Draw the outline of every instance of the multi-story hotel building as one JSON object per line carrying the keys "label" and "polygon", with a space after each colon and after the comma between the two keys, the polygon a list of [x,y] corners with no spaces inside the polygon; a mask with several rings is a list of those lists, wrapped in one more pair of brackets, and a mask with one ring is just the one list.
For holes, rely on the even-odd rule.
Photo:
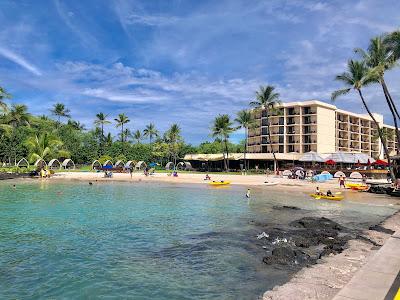
{"label": "multi-story hotel building", "polygon": [[[330,153],[339,151],[350,152],[361,152],[369,155],[375,158],[383,158],[383,153],[382,146],[378,137],[376,126],[368,115],[358,114],[342,110],[331,104],[313,100],[311,101],[283,103],[277,108],[278,112],[270,116],[271,144],[268,143],[268,125],[265,111],[255,111],[255,117],[259,125],[257,128],[249,131],[248,150],[253,153],[270,153],[272,146],[275,153],[303,153],[311,151],[322,153]],[[390,152],[395,152],[397,148],[395,141],[395,127],[383,124],[383,116],[379,114],[373,114],[380,126],[387,132],[387,144]]]}

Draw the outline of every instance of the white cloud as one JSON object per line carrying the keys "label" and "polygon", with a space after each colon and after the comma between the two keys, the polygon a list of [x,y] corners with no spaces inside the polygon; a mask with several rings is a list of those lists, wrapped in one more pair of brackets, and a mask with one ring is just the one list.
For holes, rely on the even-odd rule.
{"label": "white cloud", "polygon": [[19,55],[5,48],[1,47],[0,48],[0,55],[1,55],[13,62],[21,66],[22,67],[35,75],[40,76],[42,75],[42,72],[35,66],[26,60],[26,59]]}

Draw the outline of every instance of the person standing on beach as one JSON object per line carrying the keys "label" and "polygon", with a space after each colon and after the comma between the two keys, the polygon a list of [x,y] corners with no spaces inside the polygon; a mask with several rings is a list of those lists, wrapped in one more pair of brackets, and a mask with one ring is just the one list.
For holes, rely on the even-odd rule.
{"label": "person standing on beach", "polygon": [[340,175],[339,180],[340,188],[343,188],[341,187],[345,188],[345,180],[344,176]]}
{"label": "person standing on beach", "polygon": [[129,169],[130,176],[132,180],[133,173],[133,170],[131,166]]}

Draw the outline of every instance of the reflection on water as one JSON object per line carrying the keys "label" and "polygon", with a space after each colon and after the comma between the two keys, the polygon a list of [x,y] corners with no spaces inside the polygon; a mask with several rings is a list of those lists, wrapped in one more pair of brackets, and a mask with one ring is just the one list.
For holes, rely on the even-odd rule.
{"label": "reflection on water", "polygon": [[[388,215],[392,214],[397,206],[388,206],[390,200],[381,196],[346,194],[347,201],[333,202],[312,199],[302,192],[288,190],[281,192],[268,188],[253,188],[250,201],[245,198],[246,187],[213,188],[205,185],[173,185],[149,183],[95,183],[92,187],[85,183],[62,183],[45,180],[36,182],[17,182],[16,190],[12,189],[9,182],[0,183],[0,263],[0,298],[76,298],[113,296],[117,298],[154,299],[254,299],[268,289],[287,280],[288,272],[268,267],[262,263],[263,250],[254,245],[258,232],[251,221],[282,225],[304,216],[325,216],[347,226],[359,228],[378,222]],[[296,206],[302,210],[278,209],[281,205]]]}

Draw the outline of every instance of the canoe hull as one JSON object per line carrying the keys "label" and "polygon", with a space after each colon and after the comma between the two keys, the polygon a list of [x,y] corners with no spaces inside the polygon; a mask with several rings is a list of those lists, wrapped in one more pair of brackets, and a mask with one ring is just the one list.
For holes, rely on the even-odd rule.
{"label": "canoe hull", "polygon": [[331,197],[323,195],[311,194],[310,196],[314,198],[330,200],[335,201],[340,201],[344,199],[344,196],[331,196]]}

